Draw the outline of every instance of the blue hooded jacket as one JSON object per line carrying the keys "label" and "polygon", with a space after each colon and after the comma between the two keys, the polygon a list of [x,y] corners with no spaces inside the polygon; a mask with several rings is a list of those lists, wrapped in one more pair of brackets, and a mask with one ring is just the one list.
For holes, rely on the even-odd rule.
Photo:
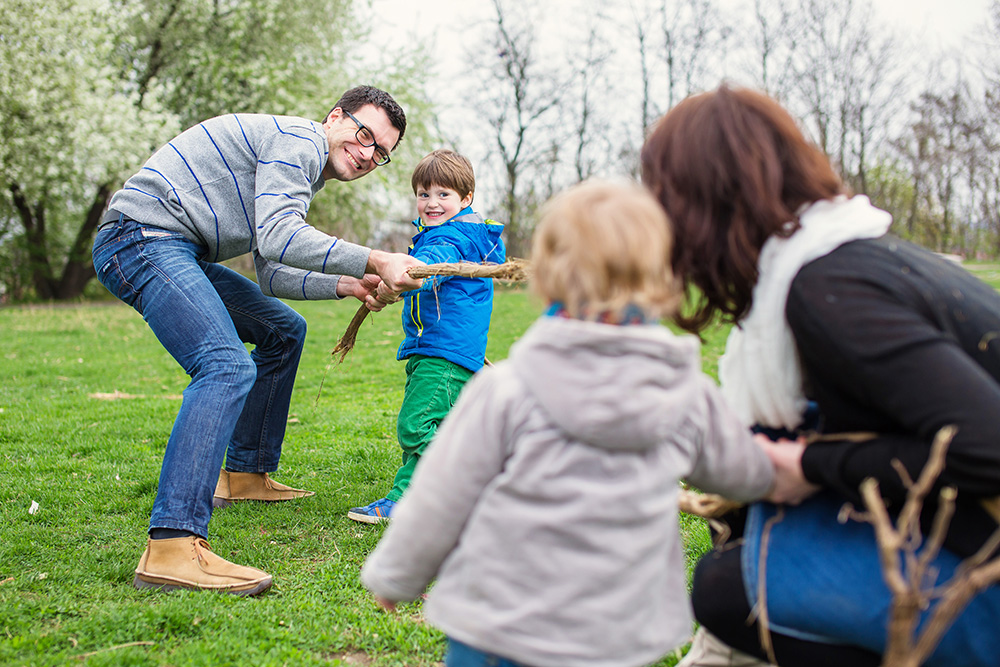
{"label": "blue hooded jacket", "polygon": [[[492,310],[493,280],[488,278],[469,278],[453,276],[438,276],[424,279],[421,289],[404,293],[402,320],[405,337],[398,350],[397,359],[402,360],[414,355],[421,355],[446,359],[473,372],[478,371],[483,365]],[[454,263],[459,261],[502,263],[506,260],[505,246],[501,238],[504,227],[501,223],[484,219],[467,206],[454,217],[440,225],[421,228],[419,218],[412,223],[420,230],[412,239],[409,255],[428,263]]]}

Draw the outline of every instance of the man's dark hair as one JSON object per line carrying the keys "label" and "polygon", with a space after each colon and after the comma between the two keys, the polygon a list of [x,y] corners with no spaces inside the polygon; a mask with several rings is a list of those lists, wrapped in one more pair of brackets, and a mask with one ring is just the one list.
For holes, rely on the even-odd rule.
{"label": "man's dark hair", "polygon": [[404,136],[406,125],[406,118],[403,110],[390,94],[380,89],[362,84],[345,92],[330,111],[339,107],[346,112],[353,113],[365,105],[373,105],[385,111],[391,123],[399,132],[399,137],[392,149],[396,148]]}

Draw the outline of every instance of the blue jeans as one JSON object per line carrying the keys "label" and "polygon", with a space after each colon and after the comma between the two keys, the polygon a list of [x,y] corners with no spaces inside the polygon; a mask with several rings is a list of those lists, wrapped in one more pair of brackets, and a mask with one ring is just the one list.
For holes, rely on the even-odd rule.
{"label": "blue jeans", "polygon": [[[765,553],[766,601],[770,627],[773,632],[809,641],[857,646],[879,654],[885,651],[892,596],[883,578],[878,545],[872,525],[853,520],[842,523],[837,519],[845,500],[826,490],[795,506],[778,507],[762,501],[750,505],[742,554],[743,581],[748,604],[755,609],[760,602],[758,585],[761,574],[761,553]],[[997,667],[1000,654],[1000,633],[996,632],[1000,611],[1000,586],[993,584],[974,597],[946,631],[930,657],[922,664],[928,667]],[[961,570],[961,557],[943,548],[928,568],[935,578],[926,584],[943,585]],[[926,629],[933,608],[920,610],[918,633]],[[765,546],[765,524],[778,514],[769,531]]]}
{"label": "blue jeans", "polygon": [[[245,472],[272,472],[277,469],[294,380],[306,332],[305,320],[280,300],[263,295],[256,283],[221,265],[202,261],[206,249],[180,234],[124,218],[101,228],[94,241],[93,258],[98,277],[110,292],[139,312],[167,351],[191,377],[166,447],[149,528],[179,528],[205,537],[212,510],[212,498],[224,457],[227,470]],[[256,345],[250,354],[244,342]]]}
{"label": "blue jeans", "polygon": [[450,638],[448,638],[448,647],[445,657],[445,667],[529,667],[502,657],[484,652]]}

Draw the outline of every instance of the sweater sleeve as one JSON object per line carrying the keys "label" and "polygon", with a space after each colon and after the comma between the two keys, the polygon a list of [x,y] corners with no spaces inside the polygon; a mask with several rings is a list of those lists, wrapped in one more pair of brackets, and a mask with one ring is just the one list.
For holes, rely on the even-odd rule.
{"label": "sweater sleeve", "polygon": [[362,570],[362,583],[374,593],[392,601],[408,601],[417,598],[435,577],[444,561],[456,546],[466,524],[486,486],[499,474],[508,455],[509,429],[506,416],[509,402],[496,396],[502,385],[498,369],[487,369],[474,376],[464,388],[457,403],[442,424],[416,470],[406,494],[393,510],[392,521]]}
{"label": "sweater sleeve", "polygon": [[949,296],[960,293],[965,284],[953,283],[935,293],[941,282],[916,283],[911,271],[892,270],[864,273],[841,262],[850,256],[804,267],[793,283],[786,312],[813,395],[819,404],[828,432],[858,431],[875,433],[875,438],[861,442],[835,441],[810,444],[802,458],[803,470],[809,481],[834,488],[849,498],[858,499],[858,487],[867,476],[876,478],[886,499],[901,503],[907,490],[891,462],[898,459],[914,479],[926,464],[934,435],[944,426],[954,423],[959,429],[948,451],[945,470],[938,483],[956,486],[961,496],[986,497],[1000,493],[1000,384],[968,353],[961,332],[949,326],[945,318],[958,314],[954,308],[939,308]]}
{"label": "sweater sleeve", "polygon": [[774,479],[774,469],[766,454],[753,440],[750,430],[745,427],[725,401],[717,387],[706,377],[702,375],[702,409],[696,412],[705,426],[696,430],[689,425],[687,429],[697,434],[691,439],[698,444],[694,449],[694,462],[691,473],[686,476],[686,481],[704,491],[719,494],[736,501],[749,501],[761,498],[769,491]]}
{"label": "sweater sleeve", "polygon": [[341,275],[331,275],[299,269],[267,260],[255,248],[253,255],[258,284],[265,295],[280,298],[298,300],[321,300],[326,299],[335,300],[343,298],[336,293]]}
{"label": "sweater sleeve", "polygon": [[254,202],[257,245],[260,254],[269,261],[318,273],[349,275],[359,278],[363,276],[371,250],[319,231],[306,222],[309,205],[316,190],[323,186],[322,172],[327,160],[328,150],[323,135],[300,126],[281,128],[279,120],[275,119],[278,129],[259,147]]}

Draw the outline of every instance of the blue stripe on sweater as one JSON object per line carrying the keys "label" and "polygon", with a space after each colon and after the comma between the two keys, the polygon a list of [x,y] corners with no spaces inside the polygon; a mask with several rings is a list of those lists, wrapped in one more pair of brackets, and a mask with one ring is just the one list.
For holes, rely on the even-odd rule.
{"label": "blue stripe on sweater", "polygon": [[265,193],[261,193],[255,196],[255,200],[264,197],[284,197],[288,199],[302,203],[308,212],[308,207],[306,203],[302,199],[294,197],[285,193],[273,193],[267,192]]}
{"label": "blue stripe on sweater", "polygon": [[280,267],[275,267],[271,274],[270,278],[268,280],[268,287],[269,291],[272,295],[276,293],[273,287],[273,283],[275,278],[280,270]]}
{"label": "blue stripe on sweater", "polygon": [[336,245],[339,239],[335,238],[334,237],[334,241],[329,248],[327,252],[323,262],[322,268],[324,275],[326,272],[326,268],[327,262],[331,253]]}
{"label": "blue stripe on sweater", "polygon": [[[316,148],[316,142],[312,138],[303,136],[292,132],[287,132],[281,128],[276,117],[272,116],[272,118],[278,131],[284,134],[309,141]],[[321,164],[325,164],[321,151],[317,147],[317,153],[321,160]]]}
{"label": "blue stripe on sweater", "polygon": [[[149,167],[143,167],[143,169],[153,172],[162,178],[170,188],[176,198],[179,205],[182,205],[181,198],[179,194],[171,182],[164,174],[157,170]],[[157,199],[163,203],[162,200],[154,195],[150,195]],[[142,194],[150,194],[144,192]]]}
{"label": "blue stripe on sweater", "polygon": [[284,247],[279,257],[279,261],[283,263],[284,256],[292,242],[295,236],[302,230],[311,226],[307,224],[303,224],[291,234]]}
{"label": "blue stripe on sweater", "polygon": [[253,224],[247,211],[244,202],[238,180],[236,176],[214,138],[211,135],[207,128],[201,124],[203,130],[215,148],[220,158],[232,177],[243,212],[244,216],[251,238],[247,252],[251,252],[253,247]]}
{"label": "blue stripe on sweater", "polygon": [[129,186],[122,189],[138,192],[154,199],[163,204],[163,200],[154,194],[139,189],[134,187]]}
{"label": "blue stripe on sweater", "polygon": [[257,159],[257,155],[252,146],[246,134],[243,126],[239,119],[238,115],[234,114],[233,116],[236,122],[240,128],[241,132],[248,149],[253,156]]}
{"label": "blue stripe on sweater", "polygon": [[306,281],[310,274],[311,275],[312,271],[307,271],[303,277],[302,282],[302,296],[305,301],[309,298],[306,295]]}
{"label": "blue stripe on sweater", "polygon": [[273,221],[275,222],[285,217],[294,216],[299,217],[298,211],[290,210],[292,211],[287,211],[271,218],[263,224],[257,226],[257,230],[264,229],[265,225]]}
{"label": "blue stripe on sweater", "polygon": [[266,161],[262,160],[258,160],[258,164],[270,165],[274,164],[278,164],[286,166],[292,167],[302,172],[302,166],[294,164],[279,160]]}
{"label": "blue stripe on sweater", "polygon": [[216,232],[215,257],[210,261],[217,262],[220,250],[220,229],[218,216],[213,207],[200,181],[194,171],[190,166],[183,155],[172,143],[168,143],[185,165],[192,176],[198,185],[212,214],[214,219]]}

